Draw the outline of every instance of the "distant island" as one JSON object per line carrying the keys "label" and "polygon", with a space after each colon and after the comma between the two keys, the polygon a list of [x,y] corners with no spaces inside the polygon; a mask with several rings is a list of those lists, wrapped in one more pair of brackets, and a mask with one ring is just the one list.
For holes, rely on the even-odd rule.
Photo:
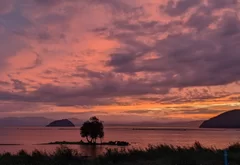
{"label": "distant island", "polygon": [[56,120],[47,125],[46,127],[75,127],[75,126],[70,120],[66,119],[61,119],[63,120]]}
{"label": "distant island", "polygon": [[240,110],[238,109],[234,110],[233,110],[225,112],[215,117],[211,118],[210,119],[203,122],[200,126],[200,128],[240,128]]}
{"label": "distant island", "polygon": [[95,143],[91,143],[83,142],[82,140],[78,142],[59,141],[46,143],[38,144],[41,145],[104,145],[119,146],[129,146],[130,144],[129,142],[123,141],[111,141],[107,142]]}
{"label": "distant island", "polygon": [[[59,141],[47,143],[38,144],[41,145],[95,145],[93,146],[100,145],[108,145],[123,146],[127,146],[131,144],[129,142],[121,141],[116,141],[102,142],[102,140],[104,137],[104,128],[103,121],[100,120],[95,116],[92,117],[88,119],[90,120],[85,121],[80,129],[80,133],[81,137],[86,138],[87,142],[82,141],[73,142],[63,141]],[[46,126],[51,127],[49,126],[56,127],[70,127],[75,125],[70,121],[68,119],[64,119],[62,120],[58,120],[53,122]],[[97,142],[97,139],[100,139],[100,143]]]}

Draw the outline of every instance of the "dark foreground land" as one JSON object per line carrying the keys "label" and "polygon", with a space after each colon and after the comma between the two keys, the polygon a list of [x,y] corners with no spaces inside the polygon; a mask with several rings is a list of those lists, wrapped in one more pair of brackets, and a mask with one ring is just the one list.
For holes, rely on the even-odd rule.
{"label": "dark foreground land", "polygon": [[[57,148],[55,152],[50,154],[48,153],[40,152],[36,150],[29,154],[24,151],[20,151],[16,154],[5,153],[0,155],[0,165],[133,165],[131,164],[140,165],[224,165],[224,150],[217,149],[213,148],[206,148],[202,146],[198,143],[196,143],[191,147],[175,147],[167,145],[151,146],[143,150],[138,149],[124,150],[108,150],[105,155],[100,156],[96,158],[90,158],[82,156],[76,151],[63,146]],[[225,149],[229,152],[228,153],[229,165],[240,165],[240,144],[234,144]]]}

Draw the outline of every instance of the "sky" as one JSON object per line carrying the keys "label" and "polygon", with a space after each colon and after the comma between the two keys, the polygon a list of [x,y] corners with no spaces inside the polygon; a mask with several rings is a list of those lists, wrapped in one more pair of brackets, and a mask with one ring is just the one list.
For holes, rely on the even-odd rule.
{"label": "sky", "polygon": [[103,120],[124,122],[135,121],[161,121],[203,120],[228,110],[240,108],[240,20],[240,1],[234,0],[99,0],[0,0],[0,117],[41,116],[55,118],[63,118],[74,117],[82,119],[95,115]]}

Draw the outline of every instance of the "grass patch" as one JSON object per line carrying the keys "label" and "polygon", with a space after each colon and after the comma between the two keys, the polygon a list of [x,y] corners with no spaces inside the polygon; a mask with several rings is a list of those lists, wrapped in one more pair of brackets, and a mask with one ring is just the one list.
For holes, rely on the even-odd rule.
{"label": "grass patch", "polygon": [[[22,150],[15,154],[8,153],[0,154],[0,164],[7,165],[133,165],[131,164],[144,165],[146,164],[151,165],[223,165],[224,157],[224,149],[208,148],[203,146],[197,142],[192,146],[188,147],[175,147],[171,145],[166,145],[150,146],[144,149],[112,149],[107,150],[105,154],[93,159],[86,157],[82,156],[78,151],[70,149],[64,146],[59,147],[52,153],[41,152],[37,150],[33,151],[32,153],[28,153]],[[226,148],[228,152],[229,165],[240,165],[240,144],[236,143]]]}

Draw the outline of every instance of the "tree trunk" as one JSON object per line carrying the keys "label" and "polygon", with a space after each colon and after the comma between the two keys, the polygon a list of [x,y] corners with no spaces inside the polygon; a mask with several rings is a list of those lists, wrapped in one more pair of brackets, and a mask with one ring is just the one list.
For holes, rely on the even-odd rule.
{"label": "tree trunk", "polygon": [[87,142],[90,143],[90,139],[89,141],[88,136],[86,136]]}

